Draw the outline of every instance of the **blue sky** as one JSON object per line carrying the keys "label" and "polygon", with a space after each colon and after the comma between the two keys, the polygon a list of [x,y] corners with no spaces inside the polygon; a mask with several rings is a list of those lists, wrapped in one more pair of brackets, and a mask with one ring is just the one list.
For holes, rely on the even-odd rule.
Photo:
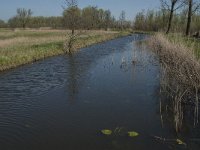
{"label": "blue sky", "polygon": [[[62,11],[63,11],[62,7],[61,7],[64,1],[65,0],[1,0],[0,11],[0,19],[7,20],[16,14],[16,9],[19,8],[29,8],[33,11],[33,15],[36,16],[58,16],[62,15]],[[112,13],[115,17],[118,17],[121,11],[125,9],[127,19],[132,20],[137,12],[143,9],[147,10],[148,9],[158,9],[159,7],[159,0],[78,0],[79,7],[82,8],[88,6],[88,5],[97,6],[100,8],[106,9],[110,9]]]}

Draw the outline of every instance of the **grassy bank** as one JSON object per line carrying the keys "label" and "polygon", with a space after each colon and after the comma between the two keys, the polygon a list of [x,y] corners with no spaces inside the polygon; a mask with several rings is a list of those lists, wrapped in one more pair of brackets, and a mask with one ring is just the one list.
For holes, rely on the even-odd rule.
{"label": "grassy bank", "polygon": [[200,39],[195,39],[197,38],[183,36],[182,34],[174,33],[175,34],[170,34],[166,36],[169,41],[173,43],[180,44],[178,45],[183,45],[185,47],[189,50],[193,52],[194,55],[198,58],[200,58]]}
{"label": "grassy bank", "polygon": [[[0,71],[2,71],[35,61],[48,57],[57,55],[62,54],[64,53],[63,48],[63,42],[67,39],[66,34],[71,31],[59,30],[12,30],[0,29]],[[118,37],[123,36],[128,34],[128,33],[105,31],[86,31],[85,33],[78,38],[75,47],[77,49],[88,46],[93,44],[112,39]]]}
{"label": "grassy bank", "polygon": [[154,35],[156,33],[153,31],[146,31],[138,30],[134,30],[133,33],[139,34],[143,34]]}
{"label": "grassy bank", "polygon": [[157,35],[152,36],[148,43],[150,47],[158,56],[160,61],[161,71],[160,70],[161,94],[163,95],[163,99],[170,101],[168,107],[167,105],[168,111],[172,111],[174,118],[174,124],[177,131],[181,130],[182,122],[186,113],[184,111],[187,105],[193,106],[193,109],[190,108],[190,111],[194,110],[193,111],[191,116],[194,118],[194,124],[198,123],[198,111],[199,101],[200,79],[200,64],[198,59],[196,56],[196,49],[193,49],[193,47],[189,47],[188,43],[186,42],[184,38],[175,38],[170,35],[170,36],[159,34],[155,34]]}

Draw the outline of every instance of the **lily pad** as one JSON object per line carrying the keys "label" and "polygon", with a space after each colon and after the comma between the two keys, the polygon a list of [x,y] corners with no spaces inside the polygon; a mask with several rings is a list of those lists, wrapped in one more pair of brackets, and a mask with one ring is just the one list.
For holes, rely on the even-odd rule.
{"label": "lily pad", "polygon": [[180,139],[176,139],[176,142],[180,145],[186,145],[186,143],[185,143],[181,140]]}
{"label": "lily pad", "polygon": [[129,133],[128,131],[128,134],[130,137],[134,137],[139,136],[139,133],[138,133],[134,131],[130,131]]}
{"label": "lily pad", "polygon": [[105,129],[100,131],[105,135],[111,135],[112,133],[112,131],[108,129]]}

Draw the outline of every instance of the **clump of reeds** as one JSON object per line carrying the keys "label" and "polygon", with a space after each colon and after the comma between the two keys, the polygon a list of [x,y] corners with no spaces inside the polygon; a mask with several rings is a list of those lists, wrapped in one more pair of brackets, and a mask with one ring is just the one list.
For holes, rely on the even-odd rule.
{"label": "clump of reeds", "polygon": [[164,35],[160,34],[156,34],[150,38],[148,43],[151,48],[158,56],[161,65],[161,91],[165,96],[165,98],[170,99],[173,108],[170,108],[173,112],[176,131],[179,131],[181,128],[184,115],[184,111],[183,104],[188,104],[189,100],[194,106],[194,124],[196,125],[198,122],[198,111],[199,99],[198,94],[199,96],[200,82],[200,64],[192,49],[187,48],[180,43],[175,43],[167,39]]}

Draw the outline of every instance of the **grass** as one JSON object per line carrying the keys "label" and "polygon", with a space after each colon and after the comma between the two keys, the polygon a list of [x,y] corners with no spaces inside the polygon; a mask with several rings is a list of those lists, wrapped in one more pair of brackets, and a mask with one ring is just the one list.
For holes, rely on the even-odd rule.
{"label": "grass", "polygon": [[0,39],[2,40],[18,37],[43,37],[56,36],[56,35],[58,36],[65,35],[65,31],[64,33],[63,30],[32,30],[34,29],[30,30],[32,29],[28,30],[23,30],[17,29],[13,30],[5,29],[4,30],[0,30]]}
{"label": "grass", "polygon": [[[0,29],[0,71],[2,71],[22,65],[43,59],[47,57],[63,54],[64,54],[63,48],[63,44],[66,39],[67,39],[66,34],[71,31],[61,30],[30,30],[32,29],[24,30],[19,30]],[[85,33],[78,38],[74,46],[77,49],[91,45],[97,43],[115,38],[121,36],[127,35],[128,33],[127,32],[123,32],[99,31],[86,31]]]}
{"label": "grass", "polygon": [[188,50],[189,48],[191,52],[192,50],[194,54],[199,60],[200,56],[200,39],[195,39],[197,38],[183,36],[182,34],[174,33],[175,34],[170,34],[166,36],[170,42],[179,44],[184,46],[188,48]]}
{"label": "grass", "polygon": [[153,35],[157,32],[151,31],[146,31],[138,30],[134,30],[133,33],[146,34]]}
{"label": "grass", "polygon": [[200,63],[196,54],[197,51],[199,51],[196,41],[192,41],[191,39],[186,39],[177,35],[168,35],[168,36],[161,34],[156,34],[150,38],[148,43],[152,50],[158,55],[160,62],[161,69],[160,73],[161,85],[161,90],[160,90],[162,94],[164,99],[170,100],[171,105],[164,108],[170,108],[173,114],[174,118],[174,123],[176,131],[180,131],[182,126],[182,122],[184,119],[184,105],[190,105],[194,106],[194,111],[192,115],[194,119],[194,124],[195,126],[198,122],[199,115],[198,114],[199,99],[200,81]]}

